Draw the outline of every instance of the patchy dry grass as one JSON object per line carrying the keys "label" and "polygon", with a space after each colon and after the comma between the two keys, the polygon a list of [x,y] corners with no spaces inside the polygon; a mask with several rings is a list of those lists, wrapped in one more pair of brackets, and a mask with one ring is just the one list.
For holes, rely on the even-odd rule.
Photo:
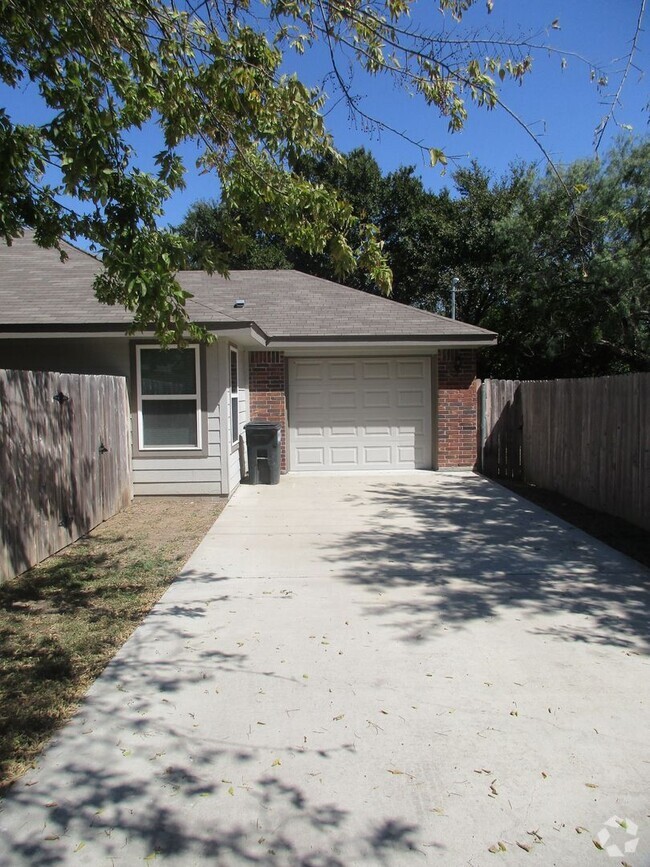
{"label": "patchy dry grass", "polygon": [[28,572],[0,586],[0,792],[28,769],[55,730],[73,714],[83,694],[153,605],[157,601],[223,508],[224,502],[221,498],[155,498],[137,498],[128,508],[61,552]]}

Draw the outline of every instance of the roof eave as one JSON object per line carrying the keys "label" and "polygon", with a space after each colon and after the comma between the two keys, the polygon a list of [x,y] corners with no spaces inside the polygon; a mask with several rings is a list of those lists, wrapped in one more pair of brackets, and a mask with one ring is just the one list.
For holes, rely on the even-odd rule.
{"label": "roof eave", "polygon": [[268,341],[268,347],[279,350],[285,348],[291,349],[320,347],[325,348],[333,348],[343,346],[384,346],[388,347],[419,346],[435,349],[454,348],[479,348],[497,345],[498,335],[489,331],[484,334],[470,335],[446,335],[442,336],[410,335],[319,336],[307,337],[271,337]]}
{"label": "roof eave", "polygon": [[[107,337],[152,338],[153,328],[128,334],[129,322],[75,323],[31,323],[0,323],[0,337],[8,337],[20,335],[22,337]],[[204,321],[197,323],[216,336],[237,336],[237,333],[244,333],[256,344],[267,345],[268,338],[261,328],[252,322],[228,321]]]}

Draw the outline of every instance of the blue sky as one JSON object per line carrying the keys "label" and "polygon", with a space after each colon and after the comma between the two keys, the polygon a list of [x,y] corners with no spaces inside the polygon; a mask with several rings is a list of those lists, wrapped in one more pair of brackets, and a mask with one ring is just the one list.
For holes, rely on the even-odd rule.
{"label": "blue sky", "polygon": [[[568,162],[593,154],[594,130],[607,109],[607,96],[616,90],[639,15],[639,0],[494,0],[494,12],[488,16],[482,3],[470,11],[459,27],[460,33],[486,27],[494,32],[537,34],[536,41],[552,44],[565,55],[537,53],[532,71],[522,86],[510,84],[502,90],[503,101],[532,128],[556,163]],[[463,132],[449,135],[445,118],[395,88],[388,78],[371,79],[355,76],[353,91],[365,95],[364,109],[424,144],[441,148],[464,164],[472,158],[498,175],[506,171],[509,164],[518,160],[544,162],[535,142],[499,108],[490,112],[470,107],[470,117]],[[429,168],[419,150],[392,133],[364,130],[359,122],[351,124],[347,109],[340,105],[328,113],[328,123],[339,151],[364,146],[373,153],[385,172],[406,164],[415,164],[426,186],[435,190],[451,185],[451,177],[442,175],[439,168]],[[162,223],[179,223],[190,204],[200,198],[219,197],[217,178],[199,175],[192,167],[197,151],[189,144],[182,149],[189,167],[187,189],[176,194],[169,203]],[[616,113],[618,121],[632,126],[636,134],[648,134],[648,80],[632,69]],[[37,98],[32,91],[14,92],[0,88],[0,100],[15,121],[34,122],[45,119]],[[302,58],[290,59],[296,72],[309,84],[319,84],[325,69],[322,52],[317,51]],[[160,149],[151,130],[146,130],[134,141],[141,166],[149,168],[151,155]],[[589,66],[568,55],[574,51],[605,70],[611,80],[602,94],[590,81]],[[437,28],[441,19],[432,2],[416,2],[413,12],[416,20]],[[640,35],[636,65],[643,69],[647,64],[649,39],[646,31]],[[612,123],[604,140],[604,147],[620,132]],[[550,29],[551,22],[557,19],[561,29]],[[566,56],[567,68],[561,69],[561,57]]]}
{"label": "blue sky", "polygon": [[[485,15],[482,4],[469,12],[462,25],[470,30],[473,24],[512,34],[532,32],[541,35],[533,41],[550,43],[564,53],[548,55],[537,53],[532,72],[521,87],[512,83],[502,90],[504,100],[533,130],[555,161],[569,161],[592,154],[594,129],[605,112],[607,95],[616,89],[624,64],[615,60],[628,53],[639,9],[636,0],[526,0],[496,0],[493,15]],[[383,82],[377,82],[368,93],[368,104],[395,127],[408,129],[414,138],[425,137],[428,143],[465,158],[474,158],[497,171],[505,170],[513,159],[539,160],[542,155],[529,136],[501,111],[486,112],[474,109],[464,131],[451,135],[447,133],[445,120],[438,117],[434,111],[419,106]],[[359,130],[352,129],[343,116],[333,115],[338,145],[343,149],[368,143],[384,168],[392,168],[404,162],[420,164],[424,178],[437,173],[426,169],[418,153],[394,136],[382,135],[380,140],[371,140]],[[649,84],[634,71],[629,76],[617,114],[619,122],[631,124],[637,132],[647,132],[648,113],[643,108],[650,98]],[[568,52],[576,52],[604,68],[610,76],[610,84],[601,94],[590,80],[589,66],[572,57]],[[647,61],[648,37],[643,33],[636,61],[639,66]],[[550,29],[551,22],[558,19],[560,30]],[[561,58],[566,57],[567,69],[561,67]],[[607,140],[617,133],[612,125]]]}

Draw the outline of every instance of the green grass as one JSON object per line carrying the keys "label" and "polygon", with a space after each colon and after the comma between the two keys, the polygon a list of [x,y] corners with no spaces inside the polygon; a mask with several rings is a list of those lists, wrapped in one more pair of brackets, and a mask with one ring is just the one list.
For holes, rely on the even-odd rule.
{"label": "green grass", "polygon": [[17,779],[33,762],[55,730],[72,715],[85,691],[165,590],[222,507],[213,499],[193,502],[192,520],[187,520],[187,510],[179,514],[178,501],[168,497],[168,511],[161,515],[159,501],[152,521],[150,507],[135,500],[131,507],[61,553],[0,587],[0,792]]}

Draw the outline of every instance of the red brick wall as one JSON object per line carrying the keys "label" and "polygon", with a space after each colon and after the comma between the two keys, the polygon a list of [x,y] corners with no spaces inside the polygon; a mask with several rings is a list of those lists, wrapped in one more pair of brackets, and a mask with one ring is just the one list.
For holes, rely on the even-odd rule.
{"label": "red brick wall", "polygon": [[281,453],[281,469],[283,473],[287,471],[286,452],[286,399],[285,394],[286,372],[284,354],[280,352],[257,351],[249,353],[250,421],[280,422],[282,426]]}
{"label": "red brick wall", "polygon": [[479,381],[476,377],[476,351],[468,349],[442,350],[438,356],[438,468],[463,467],[473,467],[477,459],[477,406]]}

